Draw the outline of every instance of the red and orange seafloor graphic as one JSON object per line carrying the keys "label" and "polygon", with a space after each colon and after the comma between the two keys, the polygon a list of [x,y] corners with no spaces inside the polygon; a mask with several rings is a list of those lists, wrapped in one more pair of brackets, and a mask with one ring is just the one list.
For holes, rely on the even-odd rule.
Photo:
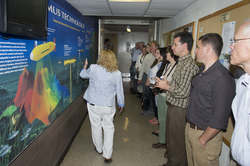
{"label": "red and orange seafloor graphic", "polygon": [[20,74],[17,92],[15,97],[13,101],[16,107],[20,106],[20,110],[23,110],[23,106],[25,110],[25,115],[29,123],[32,123],[36,118],[40,120],[46,125],[50,124],[49,123],[48,115],[52,112],[59,102],[62,96],[62,89],[60,89],[61,85],[59,83],[53,75],[49,73],[47,68],[43,68],[39,71],[37,72],[36,79],[33,71],[28,72],[26,68],[24,68],[23,72]]}

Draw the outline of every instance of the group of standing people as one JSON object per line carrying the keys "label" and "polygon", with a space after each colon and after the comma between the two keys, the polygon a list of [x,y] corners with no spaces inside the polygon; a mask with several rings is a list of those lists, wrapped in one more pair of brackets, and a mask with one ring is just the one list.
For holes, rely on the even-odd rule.
{"label": "group of standing people", "polygon": [[223,45],[222,39],[220,35],[215,33],[209,33],[202,36],[198,39],[198,43],[195,52],[197,62],[204,64],[199,68],[197,67],[190,55],[193,42],[192,35],[185,32],[178,33],[174,36],[174,40],[172,48],[175,55],[179,57],[177,66],[171,78],[171,82],[157,78],[156,83],[156,87],[166,90],[166,101],[168,106],[167,110],[166,131],[166,145],[168,162],[162,166],[189,165],[187,166],[219,165],[219,157],[222,147],[222,133],[226,131],[232,107],[235,120],[235,127],[232,138],[231,143],[232,156],[239,164],[245,166],[250,165],[250,161],[249,157],[250,153],[250,137],[249,133],[250,127],[250,113],[248,97],[250,95],[248,88],[249,82],[250,48],[250,21],[246,21],[239,29],[235,35],[235,37],[230,46],[232,50],[231,55],[231,64],[235,65],[239,65],[247,72],[239,80],[235,88],[235,80],[232,74],[220,63],[219,58]]}
{"label": "group of standing people", "polygon": [[[202,63],[201,67],[197,66],[190,53],[193,46],[193,39],[192,34],[185,32],[180,32],[174,36],[173,46],[159,48],[159,44],[155,41],[146,46],[138,44],[140,48],[140,54],[132,62],[133,67],[135,66],[137,73],[137,84],[142,84],[143,88],[143,93],[150,95],[150,109],[142,111],[144,115],[153,111],[156,117],[150,122],[158,120],[159,126],[159,142],[152,145],[155,148],[165,147],[167,152],[163,155],[169,160],[162,166],[192,166],[219,165],[219,156],[221,152],[222,144],[222,133],[227,130],[228,120],[230,116],[232,107],[235,123],[235,127],[232,138],[231,143],[232,156],[239,164],[245,166],[250,165],[250,108],[249,104],[250,88],[250,21],[246,21],[238,30],[230,46],[232,50],[230,64],[241,66],[246,72],[237,82],[235,87],[235,80],[232,74],[220,63],[219,58],[223,46],[223,42],[221,36],[215,33],[209,33],[204,35],[199,38],[195,52],[197,62]],[[87,78],[90,80],[88,88],[83,97],[88,101],[87,105],[91,124],[92,136],[96,152],[103,155],[105,163],[110,163],[112,154],[114,129],[113,118],[116,110],[115,105],[115,96],[117,96],[117,103],[122,112],[124,105],[124,97],[121,77],[121,73],[118,71],[116,59],[114,53],[106,48],[100,52],[100,56],[96,65],[92,65],[87,69],[87,59],[80,75],[83,78]],[[102,139],[102,127],[104,130],[104,143]]]}
{"label": "group of standing people", "polygon": [[[199,38],[195,52],[197,62],[202,63],[202,67],[198,67],[190,54],[193,44],[193,38],[191,34],[187,32],[181,32],[175,35],[172,47],[162,48],[155,42],[150,45],[152,58],[151,61],[142,62],[139,73],[138,82],[144,84],[143,93],[148,93],[153,104],[149,109],[156,110],[155,114],[155,118],[149,120],[151,123],[156,121],[160,124],[158,133],[159,138],[159,142],[152,145],[153,148],[166,148],[166,153],[163,155],[168,158],[166,166],[187,165],[191,166],[208,165],[219,165],[219,157],[221,152],[223,132],[227,130],[228,121],[232,111],[236,122],[231,142],[232,152],[233,158],[241,165],[250,165],[250,134],[250,113],[248,97],[249,95],[248,89],[249,84],[250,62],[250,46],[249,42],[250,38],[250,21],[246,21],[240,28],[230,46],[232,50],[231,55],[231,64],[240,66],[247,72],[239,80],[236,87],[234,76],[220,63],[219,58],[223,45],[222,37],[218,34],[214,33],[209,33],[204,35]],[[148,88],[151,82],[156,82],[154,86],[155,90]],[[151,113],[151,110],[144,110],[143,114]],[[164,64],[164,53],[168,62]],[[171,49],[173,53],[172,59],[168,58],[171,53]],[[156,102],[156,109],[154,106]]]}

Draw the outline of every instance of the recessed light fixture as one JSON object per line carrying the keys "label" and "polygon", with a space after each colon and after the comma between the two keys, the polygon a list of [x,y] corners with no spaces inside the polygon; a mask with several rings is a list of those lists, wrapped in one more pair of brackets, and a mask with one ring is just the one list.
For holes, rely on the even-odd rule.
{"label": "recessed light fixture", "polygon": [[150,2],[150,0],[110,0],[108,1],[117,2]]}
{"label": "recessed light fixture", "polygon": [[126,32],[131,32],[130,26],[127,26],[126,30],[128,31]]}

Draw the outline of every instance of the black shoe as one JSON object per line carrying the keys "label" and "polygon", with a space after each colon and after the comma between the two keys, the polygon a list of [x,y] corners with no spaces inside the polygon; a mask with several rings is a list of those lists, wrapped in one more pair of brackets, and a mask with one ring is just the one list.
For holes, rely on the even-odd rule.
{"label": "black shoe", "polygon": [[155,132],[150,133],[154,135],[158,137],[159,137],[159,134]]}
{"label": "black shoe", "polygon": [[165,148],[166,150],[166,144],[165,144],[158,142],[159,143],[152,144],[152,147],[157,149],[161,148]]}
{"label": "black shoe", "polygon": [[111,163],[113,161],[110,157],[110,159],[107,159],[105,158],[104,162],[107,163]]}

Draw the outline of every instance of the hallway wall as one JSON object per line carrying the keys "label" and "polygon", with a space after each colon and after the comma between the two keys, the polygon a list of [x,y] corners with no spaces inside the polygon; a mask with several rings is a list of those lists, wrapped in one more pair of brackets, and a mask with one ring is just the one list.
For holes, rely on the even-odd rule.
{"label": "hallway wall", "polygon": [[117,57],[117,43],[118,35],[116,34],[104,34],[104,39],[107,39],[105,38],[110,39],[110,44],[114,45],[113,46],[113,50],[112,50]]}
{"label": "hallway wall", "polygon": [[157,29],[157,22],[159,21],[154,21],[149,24],[149,28],[148,41],[158,40],[157,39],[156,33]]}
{"label": "hallway wall", "polygon": [[21,166],[19,165],[26,166],[55,166],[60,164],[67,152],[70,146],[78,132],[84,120],[87,115],[87,111],[86,102],[82,97],[84,93],[83,93],[54,121],[43,133],[42,133],[15,159],[10,164],[10,166]]}
{"label": "hallway wall", "polygon": [[[164,19],[161,20],[161,26],[159,36],[160,40],[163,41],[163,34],[180,27],[195,21],[196,22],[195,29],[194,34],[195,32],[195,38],[196,39],[196,35],[198,24],[198,20],[208,15],[227,7],[239,2],[243,0],[208,0],[210,1],[204,0],[199,0],[197,1],[196,1],[185,9],[173,17],[172,18]],[[195,40],[194,41],[194,47],[196,44],[196,40]],[[193,48],[193,54],[195,50]]]}
{"label": "hallway wall", "polygon": [[124,34],[119,33],[118,35],[117,50],[117,56],[118,66],[119,70],[123,73],[129,73],[129,68],[131,64],[130,57],[130,52],[131,51],[127,52],[127,42],[130,42],[130,49],[131,49],[136,46],[135,45],[136,42],[144,41],[145,44],[149,43],[148,42],[148,33],[122,33]]}

